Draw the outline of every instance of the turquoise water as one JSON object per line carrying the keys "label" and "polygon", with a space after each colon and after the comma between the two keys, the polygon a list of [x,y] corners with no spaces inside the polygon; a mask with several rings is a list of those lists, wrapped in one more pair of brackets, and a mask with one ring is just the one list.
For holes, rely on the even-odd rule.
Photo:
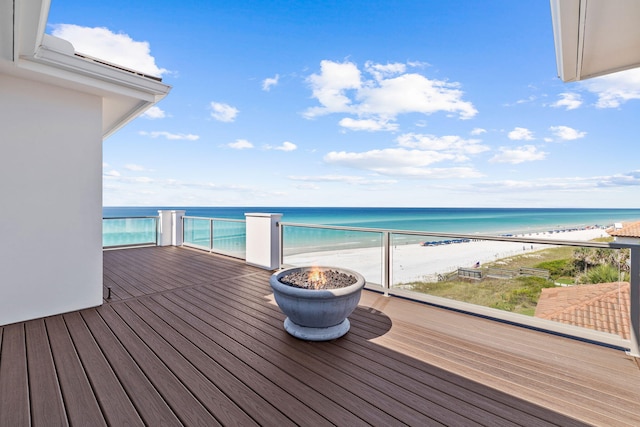
{"label": "turquoise water", "polygon": [[[640,209],[563,209],[509,208],[363,208],[303,207],[104,207],[103,217],[131,217],[157,215],[158,209],[184,209],[187,216],[239,219],[245,219],[245,212],[260,212],[281,213],[283,222],[402,230],[442,232],[469,234],[513,234],[530,233],[561,229],[582,228],[590,226],[612,225],[616,222],[640,221]],[[364,233],[289,227],[285,227],[285,247],[309,250],[319,250],[323,248],[348,245],[369,246],[377,245],[380,239],[378,233]],[[235,224],[232,230],[223,231],[213,239],[239,253],[244,250],[244,236]],[[192,238],[204,246],[210,243],[210,227],[204,222],[196,221],[188,229],[190,234],[186,238]],[[117,241],[117,230],[112,230],[111,239]],[[222,222],[213,229],[225,230]],[[151,231],[145,222],[146,232]]]}
{"label": "turquoise water", "polygon": [[539,231],[562,228],[578,228],[595,225],[608,225],[618,222],[640,220],[640,209],[543,209],[525,208],[521,209],[501,208],[392,208],[268,207],[104,207],[103,217],[156,216],[158,209],[185,209],[188,216],[243,219],[246,212],[262,212],[283,213],[282,222],[407,230],[462,233],[500,234]]}

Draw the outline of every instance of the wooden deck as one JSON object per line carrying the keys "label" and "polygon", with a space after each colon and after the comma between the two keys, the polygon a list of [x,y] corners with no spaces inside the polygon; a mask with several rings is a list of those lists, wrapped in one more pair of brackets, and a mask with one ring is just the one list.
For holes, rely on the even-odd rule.
{"label": "wooden deck", "polygon": [[168,247],[119,250],[104,252],[104,285],[112,288],[112,298],[101,307],[0,327],[0,426],[199,425],[319,426],[396,425],[576,426],[585,424],[607,426],[640,426],[640,370],[635,361],[623,352],[365,291],[360,306],[351,317],[352,329],[344,338],[324,343],[303,342],[289,336],[282,328],[284,317],[273,301],[268,282],[269,272],[245,265],[240,261],[183,248]]}

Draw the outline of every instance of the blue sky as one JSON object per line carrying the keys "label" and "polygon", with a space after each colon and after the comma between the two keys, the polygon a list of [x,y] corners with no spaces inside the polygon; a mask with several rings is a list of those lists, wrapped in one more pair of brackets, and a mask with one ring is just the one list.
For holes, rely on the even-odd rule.
{"label": "blue sky", "polygon": [[104,206],[321,206],[482,207],[637,207],[640,199],[640,166],[637,141],[640,110],[640,72],[633,70],[578,83],[563,83],[557,76],[549,3],[541,0],[463,1],[165,1],[111,0],[107,2],[52,0],[47,32],[72,42],[77,51],[157,76],[174,88],[157,106],[104,141]]}

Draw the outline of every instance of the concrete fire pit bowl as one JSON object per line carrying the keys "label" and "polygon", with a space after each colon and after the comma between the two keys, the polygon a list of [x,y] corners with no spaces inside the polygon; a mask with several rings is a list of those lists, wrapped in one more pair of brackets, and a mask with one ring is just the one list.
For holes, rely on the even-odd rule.
{"label": "concrete fire pit bowl", "polygon": [[[273,274],[270,279],[276,302],[282,311],[287,317],[284,322],[284,327],[287,332],[297,338],[310,341],[325,341],[338,338],[346,334],[351,326],[347,317],[354,311],[358,304],[365,281],[363,276],[351,270],[333,267],[295,267],[282,270]],[[318,270],[322,276],[327,277],[326,284],[315,286],[311,282],[307,288],[302,284],[286,284],[289,279],[296,276],[315,274]],[[338,278],[338,283],[332,283],[331,278]]]}

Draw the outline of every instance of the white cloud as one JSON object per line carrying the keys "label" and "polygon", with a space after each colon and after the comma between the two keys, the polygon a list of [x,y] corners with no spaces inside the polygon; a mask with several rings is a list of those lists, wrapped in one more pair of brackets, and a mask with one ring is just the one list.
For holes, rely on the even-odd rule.
{"label": "white cloud", "polygon": [[389,179],[371,179],[359,176],[347,175],[321,175],[317,176],[289,176],[288,178],[295,181],[314,182],[332,182],[345,183],[355,185],[369,185],[392,184],[397,183],[397,180]]}
{"label": "white cloud", "polygon": [[458,155],[477,154],[489,150],[488,146],[482,145],[478,139],[464,139],[458,136],[451,135],[438,137],[433,135],[408,133],[399,136],[397,140],[399,147],[416,148],[423,150],[432,150],[449,152]]}
{"label": "white cloud", "polygon": [[401,166],[425,166],[437,162],[454,159],[453,155],[435,151],[413,150],[408,150],[404,148],[388,148],[386,149],[377,149],[364,152],[349,152],[343,151],[339,152],[333,151],[324,156],[325,162],[346,166],[377,171],[388,167]]}
{"label": "white cloud", "polygon": [[637,170],[626,173],[618,174],[610,176],[598,177],[597,181],[599,187],[619,187],[636,186],[640,186],[640,170]]}
{"label": "white cloud", "polygon": [[144,136],[148,136],[152,138],[164,137],[169,140],[184,140],[195,141],[201,138],[197,135],[191,134],[177,134],[164,131],[151,131],[153,132],[140,131],[139,134]]}
{"label": "white cloud", "polygon": [[583,138],[587,133],[583,131],[579,131],[570,127],[564,126],[553,126],[548,129],[557,137],[562,140],[573,140]]}
{"label": "white cloud", "polygon": [[546,157],[547,153],[539,151],[535,146],[529,145],[515,148],[499,147],[500,154],[495,155],[492,159],[488,160],[493,163],[503,163],[518,164],[531,161],[542,160]]}
{"label": "white cloud", "polygon": [[[363,69],[373,78],[366,79],[356,64],[349,62],[337,62],[322,60],[320,74],[312,74],[307,80],[313,90],[313,96],[321,105],[306,110],[304,115],[308,118],[337,113],[355,114],[358,118],[351,121],[341,121],[342,126],[355,130],[374,130],[371,124],[392,122],[399,114],[414,113],[432,114],[438,112],[445,112],[458,115],[462,119],[468,119],[476,115],[477,111],[471,103],[462,99],[463,94],[458,83],[430,79],[420,74],[406,72],[406,65],[397,63],[391,64],[376,64],[368,61]],[[384,125],[377,130],[389,130]]]}
{"label": "white cloud", "polygon": [[241,150],[246,149],[250,149],[254,147],[252,143],[244,139],[239,139],[234,142],[227,144],[228,147],[235,149]]}
{"label": "white cloud", "polygon": [[447,160],[456,160],[456,156],[448,153],[440,153],[436,151],[410,150],[403,148],[388,148],[390,149],[374,150],[359,153],[351,152],[331,152],[324,156],[324,161],[328,163],[352,168],[371,171],[379,174],[393,176],[402,176],[412,178],[465,178],[482,176],[480,173],[469,167],[441,168],[426,168],[431,164]]}
{"label": "white cloud", "polygon": [[270,91],[271,87],[277,85],[279,81],[279,75],[277,74],[272,78],[267,78],[263,80],[262,85],[262,90],[266,91]]}
{"label": "white cloud", "polygon": [[567,110],[571,110],[579,108],[583,102],[580,94],[574,93],[563,93],[559,94],[560,99],[550,106],[557,108],[564,108]]}
{"label": "white cloud", "polygon": [[118,171],[114,170],[110,170],[112,171],[105,172],[104,175],[108,177],[120,177],[121,175]]}
{"label": "white cloud", "polygon": [[375,79],[379,81],[387,77],[395,75],[404,73],[406,70],[406,64],[401,63],[397,63],[377,64],[371,61],[367,61],[364,66],[366,71],[372,75],[373,75]]}
{"label": "white cloud", "polygon": [[321,63],[321,70],[320,74],[313,74],[306,79],[312,87],[313,95],[320,103],[323,107],[315,107],[308,110],[305,114],[306,117],[310,118],[324,114],[339,112],[350,112],[354,109],[351,105],[351,100],[346,94],[347,90],[359,89],[362,83],[360,71],[355,64],[349,62],[341,63],[337,63],[332,61],[324,60]]}
{"label": "white cloud", "polygon": [[284,151],[286,152],[293,151],[297,149],[297,145],[288,141],[286,141],[281,144],[281,145],[274,148],[276,150]]}
{"label": "white cloud", "polygon": [[400,176],[412,178],[466,178],[483,176],[471,167],[447,167],[431,168],[433,164],[442,162],[457,163],[469,161],[471,156],[487,151],[489,147],[482,145],[478,139],[465,139],[459,136],[450,135],[441,137],[425,134],[408,133],[398,136],[396,140],[398,147],[394,148],[378,149],[361,152],[332,151],[325,155],[323,160],[327,163],[355,169],[370,171],[379,174],[391,176]]}
{"label": "white cloud", "polygon": [[379,131],[394,131],[398,129],[397,123],[390,123],[386,120],[366,119],[353,119],[349,117],[346,117],[340,120],[339,125],[345,128],[352,130]]}
{"label": "white cloud", "polygon": [[635,99],[640,99],[640,68],[628,70],[587,80],[581,83],[587,90],[597,95],[598,99],[596,106],[598,108],[616,108],[627,101]]}
{"label": "white cloud", "polygon": [[52,35],[66,40],[72,43],[76,52],[81,53],[146,74],[159,77],[169,71],[158,67],[155,62],[155,58],[151,55],[149,43],[145,41],[135,41],[125,33],[114,33],[105,27],[85,27],[69,24],[54,24]]}
{"label": "white cloud", "polygon": [[148,109],[142,114],[142,117],[149,119],[158,119],[165,118],[166,114],[163,110],[156,106],[153,106]]}
{"label": "white cloud", "polygon": [[233,122],[238,114],[239,110],[236,108],[224,103],[211,102],[210,106],[212,110],[211,115],[214,119],[223,122]]}
{"label": "white cloud", "polygon": [[135,164],[128,164],[124,166],[124,168],[131,171],[135,171],[137,172],[146,170],[143,166]]}
{"label": "white cloud", "polygon": [[477,136],[475,135],[480,135],[487,132],[485,129],[481,128],[475,128],[469,133],[472,135]]}
{"label": "white cloud", "polygon": [[520,127],[516,127],[512,131],[508,133],[508,138],[512,140],[532,140],[534,139],[532,131],[528,129]]}
{"label": "white cloud", "polygon": [[264,150],[276,150],[288,152],[290,151],[294,151],[297,149],[297,145],[288,141],[284,141],[281,145],[277,146],[265,145],[263,147]]}
{"label": "white cloud", "polygon": [[523,181],[512,180],[498,181],[488,181],[476,183],[470,187],[476,190],[481,189],[484,191],[505,192],[512,193],[518,191],[592,191],[603,188],[613,188],[640,187],[640,170],[606,176],[555,178],[534,179]]}

